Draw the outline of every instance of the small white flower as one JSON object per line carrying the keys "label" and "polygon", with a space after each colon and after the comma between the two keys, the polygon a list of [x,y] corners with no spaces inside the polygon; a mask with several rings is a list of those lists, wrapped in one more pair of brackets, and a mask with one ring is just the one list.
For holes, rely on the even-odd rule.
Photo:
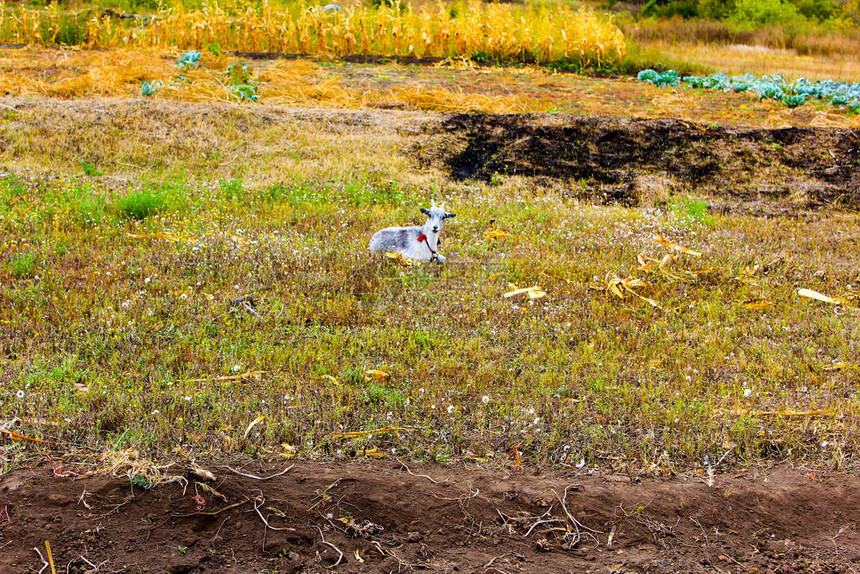
{"label": "small white flower", "polygon": [[183,292],[180,296],[180,299],[186,300],[188,296],[184,293]]}
{"label": "small white flower", "polygon": [[239,365],[234,365],[232,369],[234,373],[235,372],[239,372],[241,370],[241,366]]}
{"label": "small white flower", "polygon": [[17,397],[17,398],[21,399],[25,397],[25,393],[24,390],[19,390],[16,395]]}
{"label": "small white flower", "polygon": [[149,284],[151,282],[152,278],[153,277],[146,277],[144,281],[145,284]]}
{"label": "small white flower", "polygon": [[752,395],[752,389],[746,388],[748,389],[744,389],[743,393],[744,397],[748,398],[749,397]]}
{"label": "small white flower", "polygon": [[490,397],[486,395],[485,394],[482,398],[482,402],[487,405],[490,401]]}
{"label": "small white flower", "polygon": [[190,402],[192,398],[191,396],[185,396],[184,399],[185,401]]}
{"label": "small white flower", "polygon": [[447,410],[448,414],[452,414],[454,412],[455,408],[453,405],[449,405],[447,408]]}

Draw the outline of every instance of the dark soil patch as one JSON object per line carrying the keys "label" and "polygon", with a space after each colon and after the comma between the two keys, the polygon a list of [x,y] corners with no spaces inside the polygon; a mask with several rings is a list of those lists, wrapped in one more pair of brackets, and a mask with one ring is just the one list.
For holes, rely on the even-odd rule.
{"label": "dark soil patch", "polygon": [[515,175],[534,179],[538,183],[560,180],[570,185],[569,193],[603,201],[633,205],[659,202],[671,193],[689,190],[742,202],[758,202],[762,200],[789,201],[788,208],[803,209],[831,205],[860,208],[860,136],[850,129],[816,128],[759,129],[706,126],[673,119],[638,119],[570,116],[566,115],[464,115],[451,115],[430,128],[427,139],[415,149],[423,162],[445,169],[452,178],[492,181],[494,177]]}
{"label": "dark soil patch", "polygon": [[[367,137],[370,149],[385,141],[415,162],[415,167],[440,169],[454,181],[492,181],[511,176],[525,179],[527,183],[586,201],[649,206],[667,202],[673,194],[709,197],[711,211],[784,216],[824,207],[860,209],[860,133],[850,129],[817,127],[776,129],[721,127],[673,119],[633,119],[620,117],[553,114],[498,115],[369,110],[294,109],[281,106],[234,107],[220,105],[131,100],[67,101],[51,99],[9,98],[8,120],[0,132],[0,155],[5,162],[25,164],[48,156],[78,169],[81,158],[119,174],[129,166],[144,165],[151,160],[140,157],[140,148],[155,149],[165,161],[198,161],[189,169],[212,169],[198,157],[232,156],[237,148],[253,159],[283,156],[285,148],[304,149],[294,134],[306,132],[324,140]],[[377,107],[400,108],[402,103],[376,102]],[[141,168],[129,172],[137,176]]]}
{"label": "dark soil patch", "polygon": [[[263,481],[240,476],[215,463],[208,466],[218,477],[205,488],[188,473],[188,485],[172,482],[146,490],[132,487],[128,479],[97,477],[78,479],[56,477],[48,465],[17,470],[0,478],[0,572],[38,572],[43,565],[33,548],[45,551],[45,539],[50,541],[58,571],[87,572],[96,564],[101,572],[324,572],[339,561],[337,572],[400,572],[418,570],[441,572],[850,572],[860,567],[860,503],[855,497],[860,481],[853,475],[781,468],[715,476],[711,487],[703,474],[670,479],[597,473],[500,469],[490,470],[415,464],[410,471],[395,462],[350,464],[297,463],[287,474]],[[278,470],[251,465],[244,470],[264,477]],[[580,524],[574,525],[561,508],[566,491],[567,512]]]}

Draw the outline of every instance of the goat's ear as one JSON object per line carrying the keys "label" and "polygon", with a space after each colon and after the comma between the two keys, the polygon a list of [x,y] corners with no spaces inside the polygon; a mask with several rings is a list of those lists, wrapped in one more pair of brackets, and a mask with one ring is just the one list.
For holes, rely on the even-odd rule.
{"label": "goat's ear", "polygon": [[430,212],[428,209],[424,208],[420,208],[421,213],[422,213],[429,217],[430,216]]}
{"label": "goat's ear", "polygon": [[456,217],[456,214],[450,213],[444,213],[446,214],[442,217],[445,218],[452,218]]}

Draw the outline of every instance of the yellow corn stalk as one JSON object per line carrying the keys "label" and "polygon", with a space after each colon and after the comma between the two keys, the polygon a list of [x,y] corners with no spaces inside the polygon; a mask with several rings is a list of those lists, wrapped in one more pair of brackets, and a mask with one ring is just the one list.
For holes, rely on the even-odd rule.
{"label": "yellow corn stalk", "polygon": [[[528,61],[540,64],[563,62],[585,67],[606,65],[621,61],[626,51],[624,36],[615,25],[586,8],[575,11],[566,7],[556,7],[553,11],[503,4],[476,4],[455,10],[442,3],[416,8],[398,1],[375,8],[356,5],[331,12],[319,6],[273,5],[265,0],[260,4],[240,0],[223,5],[206,2],[201,9],[186,9],[181,2],[161,7],[151,23],[143,24],[102,16],[93,16],[88,22],[82,46],[98,49],[143,46],[201,50],[218,43],[222,50],[344,56],[351,55],[405,56],[451,58],[479,58],[500,61]],[[59,36],[62,17],[60,8],[55,4],[47,11],[4,3],[0,9],[0,41],[33,44],[54,44]]]}
{"label": "yellow corn stalk", "polygon": [[615,274],[608,274],[605,279],[606,283],[605,289],[620,299],[624,299],[631,295],[644,301],[653,307],[660,308],[659,303],[655,300],[641,295],[634,290],[636,288],[644,288],[649,286],[647,282],[637,278],[629,277],[623,279]]}

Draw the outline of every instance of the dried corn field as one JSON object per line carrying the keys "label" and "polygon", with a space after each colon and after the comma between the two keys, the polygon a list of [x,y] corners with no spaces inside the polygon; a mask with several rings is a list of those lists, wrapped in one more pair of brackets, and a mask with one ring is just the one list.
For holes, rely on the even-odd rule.
{"label": "dried corn field", "polygon": [[113,13],[69,13],[54,4],[46,10],[4,6],[0,15],[0,40],[15,43],[51,45],[62,44],[93,48],[140,47],[174,47],[182,49],[202,49],[216,44],[219,50],[338,56],[362,55],[366,56],[463,57],[481,60],[546,64],[556,63],[578,67],[608,67],[620,61],[626,50],[623,33],[607,20],[586,9],[575,11],[563,6],[550,9],[478,3],[459,9],[440,3],[436,7],[416,8],[398,1],[393,4],[370,8],[357,4],[327,11],[324,7],[242,3],[229,7],[216,3],[206,4],[200,10],[191,10],[178,3],[162,8],[153,17],[116,18]]}

